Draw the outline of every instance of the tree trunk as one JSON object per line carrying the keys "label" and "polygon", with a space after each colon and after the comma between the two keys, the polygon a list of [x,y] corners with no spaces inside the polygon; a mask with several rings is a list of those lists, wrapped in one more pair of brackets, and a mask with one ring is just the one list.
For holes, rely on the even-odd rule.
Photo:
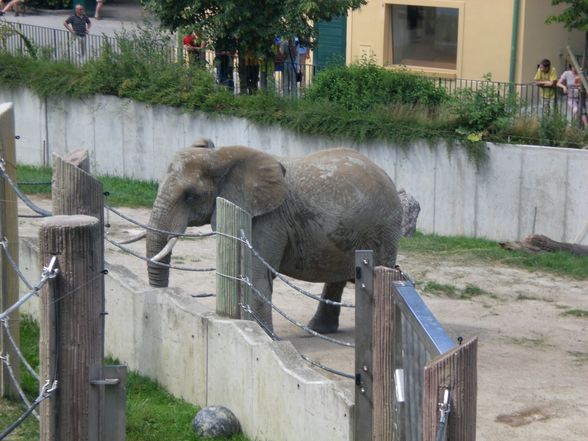
{"label": "tree trunk", "polygon": [[508,242],[500,243],[500,246],[505,249],[515,251],[521,251],[531,253],[544,251],[551,252],[565,251],[577,256],[588,256],[588,246],[559,242],[553,240],[543,235],[532,235],[525,237],[522,241]]}

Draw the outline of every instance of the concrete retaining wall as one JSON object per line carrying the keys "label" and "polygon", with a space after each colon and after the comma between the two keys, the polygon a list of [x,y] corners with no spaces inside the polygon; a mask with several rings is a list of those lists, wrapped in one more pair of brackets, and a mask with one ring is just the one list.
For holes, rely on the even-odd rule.
{"label": "concrete retaining wall", "polygon": [[[94,96],[82,99],[40,99],[26,89],[10,90],[0,87],[0,101],[14,101],[17,134],[21,137],[17,143],[17,158],[22,163],[38,165],[53,152],[63,153],[79,148],[86,148],[91,152],[92,169],[97,173],[157,180],[162,176],[174,152],[201,137],[211,138],[217,146],[237,144],[247,145],[282,156],[296,156],[320,149],[343,145],[355,147],[385,169],[399,187],[403,187],[419,201],[422,209],[417,228],[424,232],[445,235],[461,235],[499,240],[515,240],[532,233],[540,233],[560,241],[573,241],[588,220],[588,150],[581,150],[514,145],[487,145],[489,160],[477,171],[461,149],[417,143],[404,148],[389,143],[377,142],[354,145],[348,142],[295,134],[276,127],[259,127],[239,118],[213,117],[198,113],[187,114],[175,108],[147,105],[110,96]],[[581,243],[588,244],[588,235]]]}
{"label": "concrete retaining wall", "polygon": [[[173,394],[201,407],[217,404],[227,406],[236,414],[246,435],[255,441],[353,441],[353,397],[351,388],[347,390],[313,370],[300,357],[297,350],[288,342],[273,342],[255,322],[223,319],[206,310],[180,289],[152,289],[143,285],[133,274],[122,266],[110,265],[106,278],[106,320],[105,347],[106,353],[119,359],[131,369],[155,380]],[[20,267],[28,280],[35,282],[40,278],[41,270],[39,263],[37,240],[32,238],[20,238]],[[38,318],[38,299],[25,304],[23,311]]]}

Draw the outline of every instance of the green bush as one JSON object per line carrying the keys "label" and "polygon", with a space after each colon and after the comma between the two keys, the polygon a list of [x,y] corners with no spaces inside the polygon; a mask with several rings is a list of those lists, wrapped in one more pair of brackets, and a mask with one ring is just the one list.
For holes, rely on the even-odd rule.
{"label": "green bush", "polygon": [[488,132],[493,133],[509,124],[509,119],[513,117],[517,110],[516,98],[490,82],[490,77],[487,77],[485,82],[476,90],[468,88],[460,90],[456,96],[451,99],[451,106],[456,117],[456,122],[460,129],[465,132]]}
{"label": "green bush", "polygon": [[396,69],[392,70],[377,66],[372,62],[363,62],[349,66],[330,66],[320,72],[313,81],[307,93],[307,98],[314,101],[324,100],[338,104],[349,110],[369,110],[379,106],[389,106],[394,104],[435,106],[447,100],[447,95],[444,90],[438,87],[433,79],[402,69]]}
{"label": "green bush", "polygon": [[73,0],[27,0],[27,6],[29,7],[41,9],[59,10],[66,9],[73,9]]}
{"label": "green bush", "polygon": [[565,143],[564,139],[565,139],[567,124],[567,119],[559,114],[554,112],[546,112],[540,120],[539,133],[542,145],[555,146],[559,146]]}

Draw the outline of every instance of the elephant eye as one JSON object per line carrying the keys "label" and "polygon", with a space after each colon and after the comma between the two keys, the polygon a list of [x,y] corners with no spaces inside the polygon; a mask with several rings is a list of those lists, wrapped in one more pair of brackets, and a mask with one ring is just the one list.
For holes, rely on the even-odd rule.
{"label": "elephant eye", "polygon": [[186,189],[184,193],[184,197],[185,201],[190,202],[197,200],[199,197],[199,196],[195,189]]}

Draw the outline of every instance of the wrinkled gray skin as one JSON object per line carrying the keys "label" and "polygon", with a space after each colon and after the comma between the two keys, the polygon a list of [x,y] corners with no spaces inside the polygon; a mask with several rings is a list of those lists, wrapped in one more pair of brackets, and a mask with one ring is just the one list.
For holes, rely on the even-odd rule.
{"label": "wrinkled gray skin", "polygon": [[[354,279],[354,252],[359,249],[373,249],[376,265],[394,266],[401,232],[402,207],[394,184],[384,171],[355,150],[341,148],[321,151],[299,158],[279,158],[257,150],[240,146],[213,149],[194,146],[177,152],[160,187],[151,215],[150,225],[158,229],[182,233],[188,226],[215,225],[215,198],[222,197],[241,207],[253,216],[252,242],[254,247],[272,266],[285,275],[311,282],[325,282],[322,298],[340,301],[345,283]],[[339,307],[320,303],[309,327],[321,333],[335,332],[338,327]],[[254,257],[253,284],[271,300],[272,278],[268,270]],[[148,264],[149,284],[158,287],[168,286],[168,269]],[[152,257],[164,247],[169,237],[149,231],[147,237],[147,256]],[[260,300],[251,307],[271,327],[271,308]],[[161,262],[169,262],[169,255]]]}

